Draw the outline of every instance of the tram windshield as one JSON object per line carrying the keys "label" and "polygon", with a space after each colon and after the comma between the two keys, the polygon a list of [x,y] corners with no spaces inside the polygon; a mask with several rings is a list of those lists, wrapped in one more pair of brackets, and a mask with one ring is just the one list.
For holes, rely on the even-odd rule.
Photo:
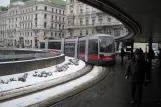
{"label": "tram windshield", "polygon": [[110,53],[114,52],[115,49],[114,40],[112,37],[100,37],[100,52],[105,53]]}

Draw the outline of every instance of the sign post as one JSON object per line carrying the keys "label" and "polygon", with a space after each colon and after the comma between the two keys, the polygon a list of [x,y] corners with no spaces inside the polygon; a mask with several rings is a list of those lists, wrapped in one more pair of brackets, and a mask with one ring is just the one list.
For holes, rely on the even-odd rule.
{"label": "sign post", "polygon": [[158,50],[161,50],[161,40],[158,44]]}
{"label": "sign post", "polygon": [[130,39],[126,41],[126,52],[130,53],[129,54],[129,56],[127,57],[132,58],[133,56],[134,43],[133,39]]}

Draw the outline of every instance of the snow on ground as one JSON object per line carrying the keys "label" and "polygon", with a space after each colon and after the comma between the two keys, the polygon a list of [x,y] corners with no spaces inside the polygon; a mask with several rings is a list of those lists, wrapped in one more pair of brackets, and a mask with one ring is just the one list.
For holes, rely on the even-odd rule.
{"label": "snow on ground", "polygon": [[84,76],[81,77],[77,79],[66,83],[49,89],[43,91],[28,95],[24,97],[17,98],[12,100],[1,103],[0,102],[0,107],[24,107],[34,104],[41,102],[51,97],[56,96],[54,97],[58,96],[61,96],[62,93],[67,93],[68,91],[68,93],[80,86],[87,83],[87,82],[95,80],[95,79],[99,74],[103,72],[102,70],[99,70],[103,68],[99,67],[94,67],[94,69],[89,73]]}
{"label": "snow on ground", "polygon": [[[59,72],[53,72],[56,70],[55,66],[50,67],[42,69],[39,69],[27,72],[26,73],[28,73],[28,78],[27,76],[26,82],[16,81],[9,82],[8,84],[0,84],[0,92],[9,90],[17,88],[26,86],[30,85],[34,85],[34,84],[50,80],[56,78],[64,76],[77,71],[81,69],[85,66],[85,63],[83,61],[79,60],[79,64],[78,66],[74,65],[69,65],[69,69],[68,67],[67,71]],[[25,73],[20,73],[18,74],[3,76],[1,76],[0,79],[1,81],[1,79],[5,81],[9,80],[10,78],[14,78],[18,79],[18,77],[22,77],[24,74]],[[35,72],[36,70],[38,73],[44,71],[48,72],[52,72],[52,76],[46,77],[34,77],[33,75]],[[65,61],[62,63],[57,65],[57,66],[61,66],[69,62],[68,60],[70,59],[74,59],[70,57],[65,57]]]}

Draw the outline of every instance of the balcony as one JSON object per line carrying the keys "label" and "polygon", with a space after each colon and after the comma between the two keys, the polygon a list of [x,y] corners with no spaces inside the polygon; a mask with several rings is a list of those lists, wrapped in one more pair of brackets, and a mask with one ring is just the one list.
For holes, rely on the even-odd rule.
{"label": "balcony", "polygon": [[16,31],[16,28],[9,28],[8,27],[7,32],[11,32]]}
{"label": "balcony", "polygon": [[62,24],[65,24],[65,22],[58,20],[51,20],[51,22]]}
{"label": "balcony", "polygon": [[69,29],[80,28],[95,27],[102,27],[111,26],[115,26],[122,25],[122,23],[118,22],[109,22],[105,23],[99,23],[91,24],[85,25],[87,24],[80,25],[76,24],[78,25],[71,25],[65,26],[65,29]]}
{"label": "balcony", "polygon": [[75,18],[75,14],[73,13],[69,14],[67,14],[67,17],[70,18]]}
{"label": "balcony", "polygon": [[93,25],[97,27],[98,26],[113,26],[122,25],[122,23],[120,22],[109,22],[105,23],[96,23]]}

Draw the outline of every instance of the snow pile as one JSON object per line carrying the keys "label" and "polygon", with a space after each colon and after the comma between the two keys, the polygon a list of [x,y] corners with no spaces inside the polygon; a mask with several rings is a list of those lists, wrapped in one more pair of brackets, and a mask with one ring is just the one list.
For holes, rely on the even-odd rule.
{"label": "snow pile", "polygon": [[17,88],[24,87],[24,86],[33,85],[37,83],[39,83],[50,80],[52,79],[61,77],[67,75],[71,73],[76,72],[81,69],[85,66],[85,63],[83,61],[76,59],[74,59],[70,57],[65,57],[65,61],[62,63],[51,67],[40,69],[39,69],[32,71],[24,73],[16,74],[12,75],[2,76],[0,78],[0,92],[10,90]]}
{"label": "snow pile", "polygon": [[[43,105],[38,105],[42,103],[43,104],[47,103],[48,104],[52,99],[52,103],[54,103],[61,99],[61,100],[70,96],[81,91],[85,89],[82,87],[89,87],[96,83],[96,81],[98,81],[102,79],[102,78],[106,76],[107,72],[108,71],[103,71],[103,69],[104,68],[95,66],[91,72],[81,77],[69,82],[59,85],[55,87],[35,93],[27,95],[28,96],[21,97],[8,101],[0,103],[0,107],[24,107],[31,106],[33,105],[31,104],[36,104],[32,106],[36,106],[37,107]],[[100,76],[101,75],[103,76]],[[62,96],[63,95],[65,96]]]}

